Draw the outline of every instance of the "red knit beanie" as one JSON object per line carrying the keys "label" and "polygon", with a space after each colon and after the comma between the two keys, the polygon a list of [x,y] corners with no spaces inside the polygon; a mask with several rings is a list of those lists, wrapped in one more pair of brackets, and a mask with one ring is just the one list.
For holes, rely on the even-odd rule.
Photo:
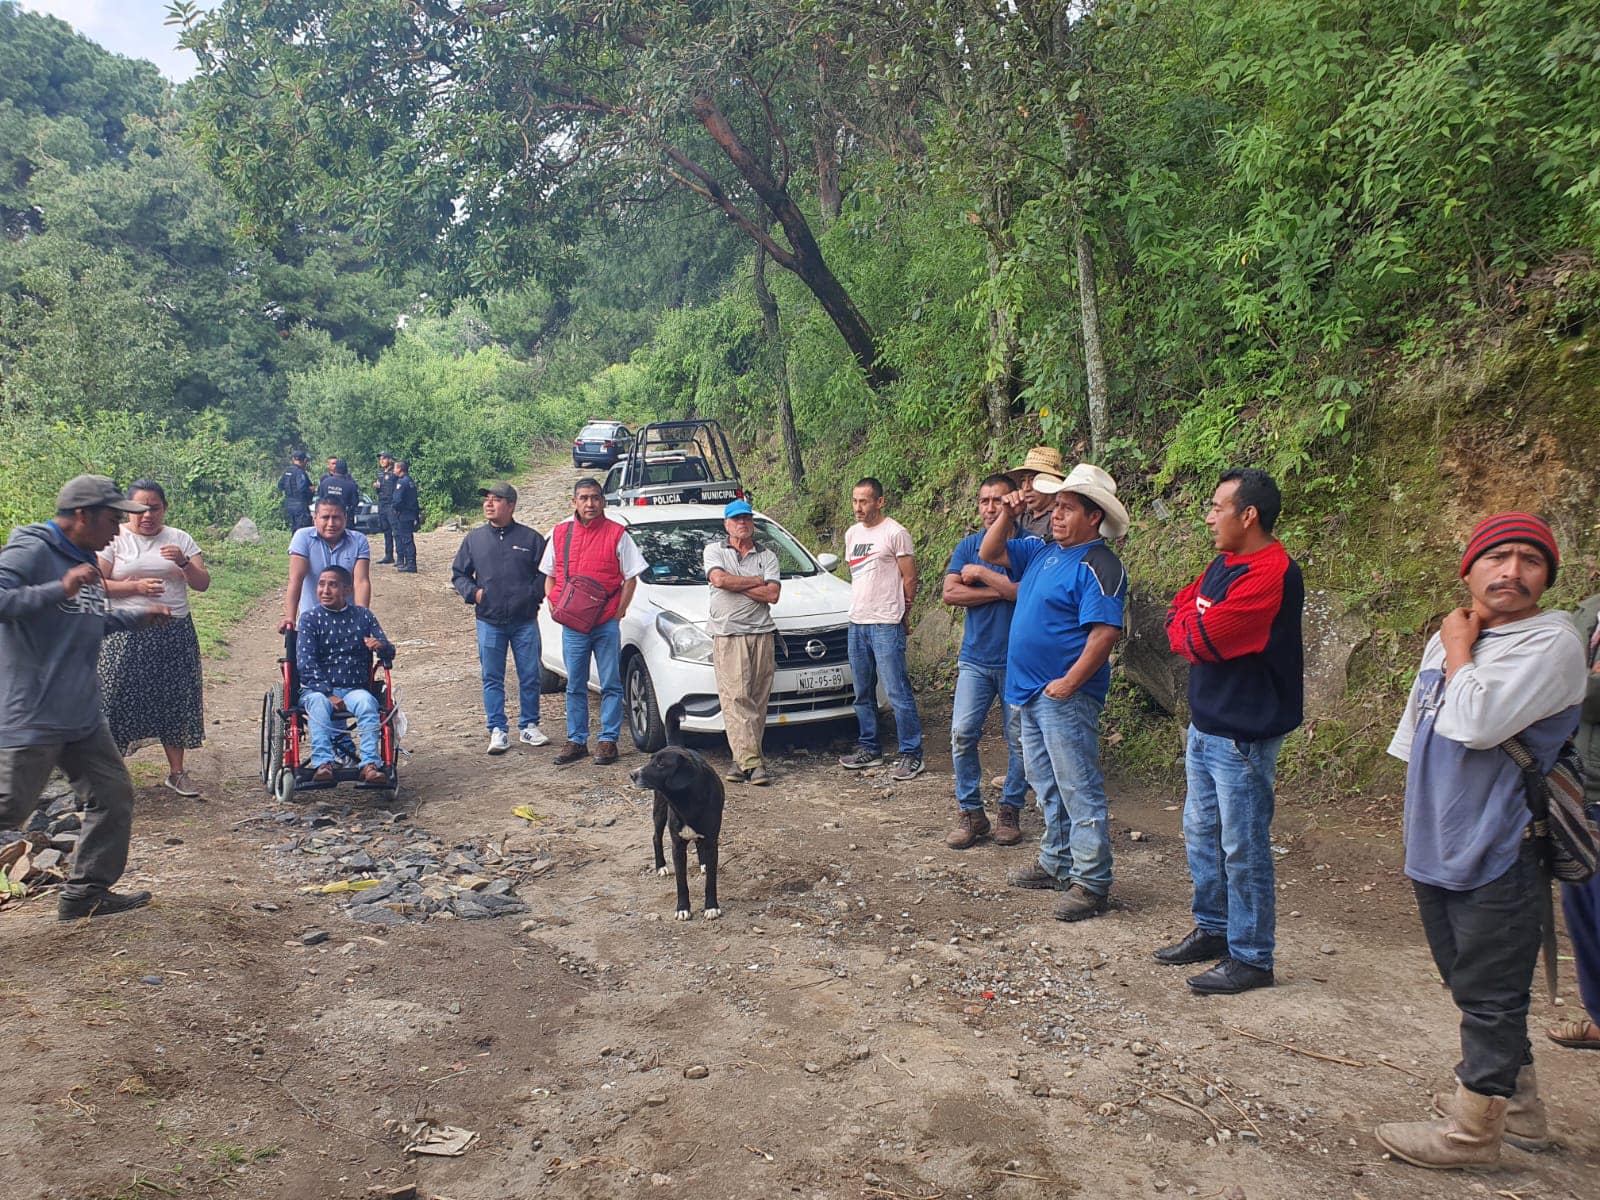
{"label": "red knit beanie", "polygon": [[1547,585],[1554,585],[1559,563],[1559,554],[1553,530],[1542,518],[1523,512],[1505,512],[1486,517],[1475,526],[1469,538],[1460,566],[1460,574],[1464,578],[1475,560],[1493,547],[1513,542],[1527,543],[1538,547],[1546,554],[1549,564]]}

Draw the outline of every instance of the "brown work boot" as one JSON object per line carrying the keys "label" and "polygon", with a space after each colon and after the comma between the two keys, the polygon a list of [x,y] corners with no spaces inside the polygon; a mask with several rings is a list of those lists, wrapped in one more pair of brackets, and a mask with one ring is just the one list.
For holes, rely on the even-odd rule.
{"label": "brown work boot", "polygon": [[618,751],[617,744],[613,741],[602,740],[597,742],[596,748],[593,759],[595,765],[607,765],[615,763],[618,758]]}
{"label": "brown work boot", "polygon": [[1020,826],[1020,808],[1005,804],[1001,804],[998,809],[997,827],[993,835],[993,841],[998,846],[1012,846],[1021,843],[1023,835]]}
{"label": "brown work boot", "polygon": [[1062,921],[1071,922],[1092,918],[1103,914],[1108,910],[1109,901],[1107,896],[1096,893],[1077,883],[1073,883],[1067,890],[1065,896],[1052,911],[1055,918]]}
{"label": "brown work boot", "polygon": [[387,781],[387,777],[382,769],[376,765],[369,764],[362,766],[360,772],[360,779],[362,783],[372,784],[383,783]]}
{"label": "brown work boot", "polygon": [[[1505,1135],[1530,1148],[1543,1148],[1549,1144],[1549,1132],[1545,1106],[1539,1096],[1535,1066],[1527,1063],[1518,1073],[1514,1094],[1507,1102],[1505,1126]],[[1453,1117],[1457,1093],[1437,1093],[1434,1098],[1434,1112],[1442,1117]]]}
{"label": "brown work boot", "polygon": [[1478,1094],[1459,1084],[1452,1105],[1452,1115],[1441,1119],[1379,1125],[1374,1134],[1380,1145],[1394,1157],[1416,1166],[1434,1169],[1454,1169],[1494,1166],[1499,1158],[1505,1129],[1507,1099]]}
{"label": "brown work boot", "polygon": [[553,761],[555,765],[561,766],[569,765],[589,755],[585,744],[568,740],[562,750],[558,752]]}
{"label": "brown work boot", "polygon": [[961,810],[958,826],[947,835],[946,843],[949,848],[956,850],[965,850],[991,835],[991,824],[983,809]]}
{"label": "brown work boot", "polygon": [[333,781],[334,775],[334,766],[330,763],[326,763],[316,767],[313,776],[314,781],[320,783]]}

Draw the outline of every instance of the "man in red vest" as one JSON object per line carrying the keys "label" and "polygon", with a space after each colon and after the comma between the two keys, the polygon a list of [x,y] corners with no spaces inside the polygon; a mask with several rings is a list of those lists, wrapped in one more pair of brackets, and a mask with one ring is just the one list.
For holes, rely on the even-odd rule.
{"label": "man in red vest", "polygon": [[607,597],[593,626],[584,632],[564,624],[562,632],[563,658],[566,671],[567,743],[554,759],[557,766],[566,766],[588,756],[589,715],[588,685],[592,655],[601,683],[600,735],[593,758],[597,766],[615,763],[623,713],[622,687],[620,677],[620,619],[624,616],[635,591],[637,576],[645,571],[648,564],[623,526],[604,517],[605,501],[600,485],[591,477],[576,482],[573,495],[574,516],[556,525],[547,541],[540,569],[550,580],[547,592],[553,616],[562,610],[562,597],[569,580],[585,577],[599,585]]}

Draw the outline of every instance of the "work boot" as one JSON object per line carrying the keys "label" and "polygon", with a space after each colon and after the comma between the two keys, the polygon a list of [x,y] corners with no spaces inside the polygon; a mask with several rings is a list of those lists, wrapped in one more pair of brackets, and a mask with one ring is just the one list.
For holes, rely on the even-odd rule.
{"label": "work boot", "polygon": [[1098,894],[1078,883],[1074,883],[1068,888],[1064,897],[1053,910],[1054,917],[1059,921],[1074,922],[1095,917],[1103,914],[1108,910],[1109,902],[1107,895]]}
{"label": "work boot", "polygon": [[1037,862],[1025,868],[1008,871],[1007,880],[1008,886],[1033,890],[1051,890],[1066,891],[1071,885],[1069,880],[1060,878],[1047,871]]}
{"label": "work boot", "polygon": [[971,847],[979,841],[989,837],[991,833],[991,824],[984,810],[980,809],[967,810],[963,809],[960,813],[958,826],[947,835],[946,841],[947,847],[956,850],[964,850]]}
{"label": "work boot", "polygon": [[[1535,1066],[1531,1063],[1521,1067],[1517,1077],[1514,1095],[1506,1103],[1505,1135],[1529,1148],[1542,1149],[1549,1144],[1549,1132],[1545,1106],[1539,1096]],[[1434,1112],[1442,1117],[1453,1117],[1457,1093],[1437,1093],[1434,1098]]]}
{"label": "work boot", "polygon": [[998,846],[1012,846],[1020,843],[1023,836],[1020,826],[1020,807],[1002,804],[998,808],[998,820],[996,829],[993,835],[993,841]]}
{"label": "work boot", "polygon": [[105,889],[80,897],[69,897],[63,894],[58,900],[58,921],[68,921],[115,914],[144,906],[151,900],[151,892],[145,891],[118,893]]}
{"label": "work boot", "polygon": [[554,764],[558,766],[567,766],[589,755],[586,744],[568,740],[565,746],[554,758]]}
{"label": "work boot", "polygon": [[615,741],[601,740],[597,742],[593,760],[596,765],[607,765],[615,763],[618,758],[618,749]]}
{"label": "work boot", "polygon": [[1441,1119],[1379,1125],[1374,1134],[1380,1145],[1394,1157],[1416,1166],[1434,1169],[1452,1169],[1494,1166],[1498,1160],[1505,1130],[1507,1102],[1505,1098],[1481,1095],[1459,1084],[1452,1105],[1452,1115]]}

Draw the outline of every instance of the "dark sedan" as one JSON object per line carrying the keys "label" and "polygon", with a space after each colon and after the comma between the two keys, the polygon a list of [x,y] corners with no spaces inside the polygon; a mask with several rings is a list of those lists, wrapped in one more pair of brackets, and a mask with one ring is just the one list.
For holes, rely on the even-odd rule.
{"label": "dark sedan", "polygon": [[633,443],[633,434],[624,424],[613,421],[589,421],[580,431],[573,441],[572,450],[574,468],[589,466],[610,467],[627,454]]}

